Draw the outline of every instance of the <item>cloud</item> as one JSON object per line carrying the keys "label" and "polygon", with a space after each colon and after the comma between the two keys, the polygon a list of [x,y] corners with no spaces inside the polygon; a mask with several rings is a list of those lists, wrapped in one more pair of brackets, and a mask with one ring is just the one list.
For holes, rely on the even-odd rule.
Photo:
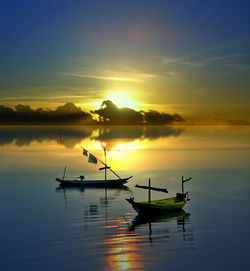
{"label": "cloud", "polygon": [[82,78],[87,78],[101,80],[116,81],[133,82],[142,82],[142,80],[140,79],[132,78],[128,77],[124,77],[106,76],[94,75],[78,73],[71,73],[63,72],[61,73],[57,73],[59,74],[67,76],[77,77]]}
{"label": "cloud", "polygon": [[129,108],[118,108],[112,101],[108,100],[104,101],[103,100],[102,106],[101,108],[93,111],[90,111],[94,114],[98,115],[99,121],[99,123],[108,124],[122,125],[133,124],[143,124],[143,115],[139,112]]}
{"label": "cloud", "polygon": [[89,71],[67,72],[56,72],[56,74],[69,77],[82,78],[110,81],[115,81],[141,83],[145,82],[145,80],[149,80],[157,77],[158,75],[157,74],[141,72],[132,68],[122,69],[118,67],[116,68],[99,70],[94,72],[93,71]]}
{"label": "cloud", "polygon": [[161,57],[159,56],[155,56],[155,58],[159,58],[162,64],[167,65],[176,65],[174,64],[184,65],[182,64],[192,67],[201,67],[205,66],[210,63],[223,60],[232,60],[236,58],[244,57],[246,55],[242,54],[230,54],[224,55],[226,54],[220,55],[216,55],[204,58],[205,57],[199,56],[199,60],[198,61],[196,55],[200,55],[200,53],[198,54],[199,53],[195,54],[191,54],[181,57],[171,57],[165,56]]}
{"label": "cloud", "polygon": [[98,121],[94,120],[92,115],[83,111],[72,103],[67,103],[62,106],[58,106],[55,110],[39,108],[34,110],[30,106],[19,104],[12,108],[0,105],[0,124],[61,124],[84,125],[92,125],[96,124],[107,125],[160,125],[169,124],[175,122],[183,121],[182,117],[177,114],[172,115],[165,113],[160,113],[154,110],[147,111],[137,111],[130,108],[118,108],[110,99],[102,102],[101,108],[90,112],[98,117]]}
{"label": "cloud", "polygon": [[187,61],[181,62],[185,65],[187,65],[193,67],[203,67],[210,63],[228,59],[228,60],[241,57],[245,56],[242,54],[230,54],[228,55],[222,55],[210,57],[199,61]]}
{"label": "cloud", "polygon": [[72,103],[67,103],[64,105],[58,107],[54,110],[39,108],[35,110],[29,106],[20,104],[16,105],[14,109],[0,104],[0,123],[7,124],[11,123],[22,124],[65,124],[94,124],[95,122],[90,114],[82,111],[81,109],[77,107]]}
{"label": "cloud", "polygon": [[[163,65],[169,68],[173,67],[178,68],[185,66],[196,68],[205,67],[213,63],[220,61],[220,63],[224,65],[224,67],[233,68],[229,64],[242,64],[246,61],[246,57],[249,56],[248,50],[249,44],[244,42],[244,43],[235,42],[230,44],[223,44],[215,46],[199,49],[192,52],[192,51],[188,53],[180,55],[173,55],[151,56],[154,58],[158,59],[161,65]],[[244,67],[245,70],[249,67]],[[223,64],[227,64],[229,65],[225,65]]]}
{"label": "cloud", "polygon": [[180,115],[176,114],[159,113],[159,112],[155,110],[151,110],[147,112],[145,111],[137,111],[126,107],[122,108],[118,108],[112,101],[108,100],[103,101],[101,108],[90,112],[97,115],[99,120],[99,123],[103,124],[122,125],[135,125],[133,124],[140,125],[144,124],[147,125],[160,125],[171,124],[169,123],[184,121],[184,120]]}
{"label": "cloud", "polygon": [[176,58],[166,57],[162,57],[161,60],[162,63],[166,65],[182,61],[182,58]]}
{"label": "cloud", "polygon": [[172,115],[170,114],[165,113],[161,113],[155,110],[151,110],[147,112],[144,112],[143,110],[142,114],[144,115],[144,120],[146,124],[155,124],[162,125],[174,122],[177,122],[184,121],[184,120],[181,116],[176,113]]}

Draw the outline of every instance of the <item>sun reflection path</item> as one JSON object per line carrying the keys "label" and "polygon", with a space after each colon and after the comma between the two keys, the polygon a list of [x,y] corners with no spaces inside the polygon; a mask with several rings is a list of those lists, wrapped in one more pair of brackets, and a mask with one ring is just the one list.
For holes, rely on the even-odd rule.
{"label": "sun reflection path", "polygon": [[[115,230],[112,226],[111,229],[108,225],[105,227],[112,231],[110,237],[106,238],[103,242],[104,245],[109,247],[105,253],[106,254],[105,259],[106,264],[103,270],[115,270],[119,271],[134,270],[143,270],[143,265],[144,267],[143,260],[145,251],[138,245],[142,242],[140,235],[139,236],[134,233],[127,233],[127,221],[121,218],[115,221]],[[114,231],[118,231],[119,232],[114,234]]]}
{"label": "sun reflection path", "polygon": [[[104,228],[107,232],[106,238],[101,242],[101,246],[106,248],[103,250],[105,263],[102,270],[116,271],[137,270],[154,269],[159,254],[163,255],[167,257],[167,251],[179,250],[184,248],[187,249],[193,249],[194,245],[193,233],[191,225],[189,220],[190,214],[182,210],[182,211],[175,212],[159,216],[154,216],[150,218],[137,216],[133,219],[132,224],[127,222],[132,219],[133,213],[125,213],[123,217],[116,219],[107,220],[107,223]],[[154,224],[154,234],[152,234],[152,228],[151,224]],[[135,227],[140,230],[137,232],[135,231]],[[164,249],[162,250],[162,244],[164,244]],[[154,246],[152,241],[154,238]]]}
{"label": "sun reflection path", "polygon": [[[0,169],[8,169],[11,165],[15,165],[15,169],[55,170],[60,171],[65,165],[69,166],[71,170],[76,172],[88,170],[92,171],[96,173],[98,166],[94,167],[82,159],[82,151],[81,146],[83,146],[100,159],[104,158],[102,143],[106,144],[108,164],[116,171],[125,171],[129,172],[133,171],[154,170],[214,169],[228,168],[249,168],[249,129],[245,127],[187,127],[183,131],[179,128],[163,127],[131,127],[127,126],[119,127],[47,127],[49,126],[41,127],[34,126],[14,127],[13,126],[0,128]],[[42,156],[47,159],[41,159]]]}

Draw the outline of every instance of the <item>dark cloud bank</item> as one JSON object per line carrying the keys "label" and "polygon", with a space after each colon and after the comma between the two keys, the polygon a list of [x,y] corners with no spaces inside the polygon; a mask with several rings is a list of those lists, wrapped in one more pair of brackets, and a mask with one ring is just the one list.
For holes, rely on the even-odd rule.
{"label": "dark cloud bank", "polygon": [[[20,104],[12,108],[0,105],[0,124],[56,124],[79,125],[162,125],[171,124],[175,122],[180,122],[185,120],[181,116],[175,113],[173,115],[165,113],[161,113],[155,110],[145,111],[138,111],[128,108],[118,108],[110,99],[102,102],[101,108],[87,113],[83,111],[72,103],[66,103],[65,105],[61,106],[54,110],[38,108],[34,110],[29,106]],[[98,120],[92,119],[94,114]]]}

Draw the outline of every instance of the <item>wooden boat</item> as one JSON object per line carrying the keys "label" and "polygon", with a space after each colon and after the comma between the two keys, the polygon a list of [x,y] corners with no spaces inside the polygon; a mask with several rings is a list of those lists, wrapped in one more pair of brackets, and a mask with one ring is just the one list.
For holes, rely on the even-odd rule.
{"label": "wooden boat", "polygon": [[79,178],[81,177],[74,179],[70,179],[56,178],[56,182],[57,180],[61,185],[66,186],[120,186],[125,184],[129,181],[128,180],[132,178],[132,176],[129,176],[131,177],[117,179],[99,180],[83,180]]}
{"label": "wooden boat", "polygon": [[[117,173],[112,170],[110,166],[107,165],[106,158],[106,149],[104,146],[105,162],[103,162],[99,159],[90,153],[85,149],[82,147],[83,151],[83,155],[89,157],[88,162],[91,163],[97,164],[97,161],[101,163],[105,166],[98,169],[100,170],[104,170],[105,175],[103,180],[88,180],[83,176],[75,177],[71,177],[74,179],[67,179],[66,177],[66,173],[67,167],[65,166],[63,177],[57,177],[55,180],[61,184],[59,185],[66,186],[111,186],[109,187],[117,186],[121,186],[128,182],[128,180],[132,178],[132,176],[124,178],[121,178]],[[118,178],[116,179],[107,179],[107,170],[109,170]]]}
{"label": "wooden boat", "polygon": [[184,180],[182,176],[182,193],[177,193],[175,197],[165,198],[166,199],[155,200],[151,201],[151,190],[155,191],[160,192],[168,193],[167,189],[152,187],[151,187],[149,178],[149,186],[144,186],[136,185],[137,189],[138,188],[148,189],[149,193],[148,194],[148,201],[135,202],[133,198],[125,199],[129,202],[139,215],[149,215],[147,214],[153,215],[161,213],[167,213],[176,211],[181,210],[189,199],[188,196],[188,192],[184,193],[184,189],[183,186],[184,182],[191,180],[191,176],[189,179]]}

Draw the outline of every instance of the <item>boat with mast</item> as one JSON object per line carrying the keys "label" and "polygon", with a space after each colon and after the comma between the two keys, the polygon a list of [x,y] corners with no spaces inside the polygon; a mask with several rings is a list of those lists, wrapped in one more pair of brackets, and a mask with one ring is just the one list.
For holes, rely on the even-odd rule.
{"label": "boat with mast", "polygon": [[[111,169],[111,167],[107,165],[106,150],[105,146],[104,149],[105,162],[104,162],[92,154],[84,148],[82,146],[83,154],[84,156],[88,157],[88,162],[94,164],[101,163],[104,167],[99,168],[100,171],[104,170],[104,179],[98,180],[88,180],[82,175],[81,175],[77,177],[71,177],[74,179],[67,179],[66,175],[67,167],[68,166],[65,166],[63,175],[64,176],[60,178],[58,176],[55,180],[61,184],[59,185],[66,186],[119,186],[123,185],[128,182],[128,180],[132,178],[132,176],[125,178],[121,178],[115,171]],[[118,178],[115,179],[108,179],[107,176],[107,170],[108,170]]]}
{"label": "boat with mast", "polygon": [[191,180],[193,178],[192,177],[185,179],[184,179],[182,175],[182,193],[176,193],[176,196],[163,199],[155,200],[151,200],[151,191],[154,191],[168,193],[168,190],[164,188],[160,188],[154,187],[151,186],[151,181],[149,178],[149,182],[148,186],[144,186],[138,185],[134,186],[137,188],[148,189],[148,201],[134,202],[134,198],[130,198],[126,199],[132,206],[139,215],[153,215],[172,212],[176,211],[181,210],[189,199],[188,196],[188,192],[184,192],[184,183]]}

